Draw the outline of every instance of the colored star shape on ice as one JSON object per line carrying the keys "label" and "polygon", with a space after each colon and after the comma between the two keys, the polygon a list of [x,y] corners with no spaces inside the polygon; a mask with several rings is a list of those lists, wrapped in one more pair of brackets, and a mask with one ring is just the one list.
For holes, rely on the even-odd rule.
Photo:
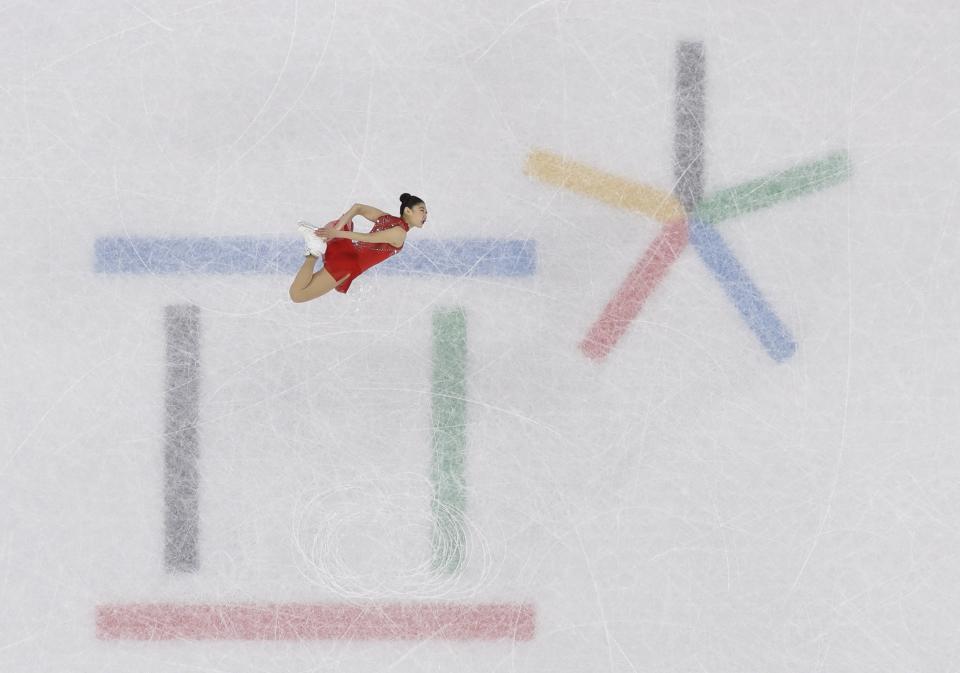
{"label": "colored star shape on ice", "polygon": [[819,160],[798,165],[762,178],[704,196],[692,211],[687,213],[677,196],[649,186],[607,173],[543,150],[534,150],[528,158],[524,172],[543,181],[629,211],[641,213],[661,223],[662,229],[632,269],[580,343],[580,348],[585,355],[596,360],[604,359],[621,338],[640,311],[644,303],[688,244],[692,243],[745,321],[771,357],[778,362],[788,359],[796,350],[796,343],[789,331],[770,306],[715,227],[721,221],[837,184],[850,175],[851,167],[845,151],[835,152]]}

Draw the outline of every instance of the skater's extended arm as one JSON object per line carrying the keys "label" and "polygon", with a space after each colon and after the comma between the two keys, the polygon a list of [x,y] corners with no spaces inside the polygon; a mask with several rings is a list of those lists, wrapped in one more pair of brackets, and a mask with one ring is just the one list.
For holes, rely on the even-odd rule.
{"label": "skater's extended arm", "polygon": [[348,211],[343,214],[334,229],[340,230],[357,215],[360,215],[372,222],[375,222],[386,213],[374,207],[358,203],[355,203]]}
{"label": "skater's extended arm", "polygon": [[406,233],[401,226],[396,226],[376,232],[368,233],[363,233],[348,231],[324,229],[318,230],[318,234],[322,237],[327,239],[342,238],[370,243],[387,243],[398,248],[402,246],[406,237]]}

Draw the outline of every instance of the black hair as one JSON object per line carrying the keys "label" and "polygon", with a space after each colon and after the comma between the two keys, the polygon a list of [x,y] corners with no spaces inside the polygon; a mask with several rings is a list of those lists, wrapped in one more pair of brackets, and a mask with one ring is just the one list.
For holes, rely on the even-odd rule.
{"label": "black hair", "polygon": [[401,206],[400,213],[401,219],[406,208],[412,208],[421,203],[424,203],[423,200],[416,196],[414,196],[408,193],[403,193],[400,197]]}

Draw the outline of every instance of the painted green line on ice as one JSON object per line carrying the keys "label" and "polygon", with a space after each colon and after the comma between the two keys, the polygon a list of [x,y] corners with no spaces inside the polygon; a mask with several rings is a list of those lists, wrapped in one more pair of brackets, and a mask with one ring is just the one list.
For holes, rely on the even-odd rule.
{"label": "painted green line on ice", "polygon": [[709,195],[697,205],[696,214],[700,220],[714,224],[741,214],[767,207],[786,200],[832,186],[848,178],[852,168],[846,151],[838,151],[820,160],[806,163]]}
{"label": "painted green line on ice", "polygon": [[464,560],[466,539],[464,527],[464,511],[466,503],[465,470],[466,426],[466,318],[461,307],[449,309],[438,309],[433,316],[432,445],[433,452],[432,467],[434,528],[432,537],[433,569],[453,574],[461,569]]}

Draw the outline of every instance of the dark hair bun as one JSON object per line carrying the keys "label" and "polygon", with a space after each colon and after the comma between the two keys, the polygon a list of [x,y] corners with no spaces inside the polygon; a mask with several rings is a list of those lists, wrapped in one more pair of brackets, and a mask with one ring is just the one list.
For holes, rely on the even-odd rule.
{"label": "dark hair bun", "polygon": [[411,209],[424,202],[418,197],[404,192],[400,197],[401,204],[400,211],[400,215],[402,218],[404,212],[407,208],[411,208]]}

